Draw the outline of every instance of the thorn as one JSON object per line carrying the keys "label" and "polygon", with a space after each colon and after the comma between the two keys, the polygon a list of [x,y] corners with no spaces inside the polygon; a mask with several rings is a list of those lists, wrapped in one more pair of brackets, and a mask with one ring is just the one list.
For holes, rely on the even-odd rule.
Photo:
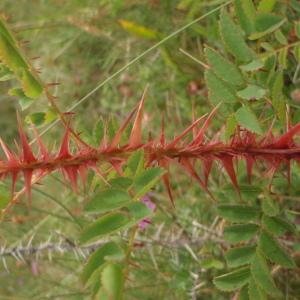
{"label": "thorn", "polygon": [[36,159],[33,154],[29,144],[26,136],[23,130],[19,113],[17,111],[17,118],[19,134],[20,137],[23,150],[23,157],[24,161],[28,163],[36,161]]}
{"label": "thorn", "polygon": [[193,128],[208,114],[206,114],[204,115],[199,118],[187,128],[178,136],[175,138],[174,139],[171,143],[166,146],[167,149],[173,148],[178,142],[192,130],[193,130]]}
{"label": "thorn", "polygon": [[142,116],[144,103],[147,91],[148,91],[148,85],[146,85],[146,86],[143,93],[141,101],[139,103],[137,112],[136,116],[131,133],[129,140],[129,144],[130,148],[135,148],[139,146],[142,142]]}
{"label": "thorn", "polygon": [[113,139],[112,140],[110,145],[107,150],[108,151],[116,147],[120,141],[123,133],[126,128],[131,120],[133,116],[136,111],[136,107],[125,120],[121,126],[116,133]]}
{"label": "thorn", "polygon": [[189,145],[190,146],[198,145],[202,143],[205,131],[207,128],[212,118],[222,103],[221,101],[211,112],[208,116],[202,127],[199,131],[196,137]]}

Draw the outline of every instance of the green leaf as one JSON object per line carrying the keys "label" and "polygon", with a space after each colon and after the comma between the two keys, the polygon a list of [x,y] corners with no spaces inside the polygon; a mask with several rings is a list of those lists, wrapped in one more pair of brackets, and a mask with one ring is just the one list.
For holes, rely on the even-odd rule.
{"label": "green leaf", "polygon": [[267,294],[261,289],[259,285],[257,285],[257,284],[253,278],[251,278],[249,282],[248,289],[249,295],[249,299],[252,300],[268,300]]}
{"label": "green leaf", "polygon": [[235,248],[233,248],[229,250],[225,253],[225,256],[228,266],[232,268],[238,267],[250,263],[255,255],[255,251],[256,247],[255,245],[250,245],[252,246],[246,246]]}
{"label": "green leaf", "polygon": [[237,94],[240,98],[248,100],[255,100],[260,99],[264,97],[266,93],[266,90],[257,85],[249,84],[246,88],[237,92]]}
{"label": "green leaf", "polygon": [[278,62],[279,66],[283,69],[286,69],[288,65],[288,52],[289,48],[287,47],[285,47],[279,51],[278,56]]}
{"label": "green leaf", "polygon": [[260,69],[264,66],[264,64],[261,60],[257,59],[255,60],[254,60],[247,64],[243,65],[240,66],[240,69],[246,72],[256,71]]}
{"label": "green leaf", "polygon": [[238,296],[237,300],[249,300],[248,291],[248,290],[247,286],[244,286],[240,291],[238,295]]}
{"label": "green leaf", "polygon": [[230,53],[239,61],[237,62],[245,63],[249,62],[255,58],[255,54],[247,45],[242,35],[242,31],[241,31],[240,27],[235,24],[227,13],[223,11],[220,18],[220,33],[225,46]]}
{"label": "green leaf", "polygon": [[122,208],[122,211],[114,212],[103,216],[99,218],[93,223],[84,228],[81,234],[80,239],[80,243],[85,243],[91,240],[96,238],[100,238],[108,234],[110,234],[116,231],[127,228],[134,225],[146,217],[151,216],[153,212],[142,202],[134,202]]}
{"label": "green leaf", "polygon": [[257,118],[255,114],[247,107],[245,106],[243,106],[237,110],[235,114],[235,116],[239,124],[249,130],[253,132],[258,134],[262,134],[262,130],[259,123]]}
{"label": "green leaf", "polygon": [[11,193],[7,186],[2,183],[0,183],[0,210],[4,209],[10,201],[11,199]]}
{"label": "green leaf", "polygon": [[295,58],[298,64],[300,63],[300,45],[298,45],[294,47],[293,52]]}
{"label": "green leaf", "polygon": [[225,138],[226,140],[230,140],[231,136],[234,134],[236,126],[237,126],[237,122],[234,114],[233,114],[229,116],[226,121],[225,134]]}
{"label": "green leaf", "polygon": [[124,280],[124,274],[122,269],[120,265],[116,264],[107,264],[104,268],[101,274],[101,287],[96,297],[96,299],[100,299],[115,300],[120,300],[122,299]]}
{"label": "green leaf", "polygon": [[104,289],[105,288],[101,288],[101,285],[99,289],[99,290],[96,295],[95,298],[96,299],[107,300],[111,300],[111,298],[109,298],[109,296]]}
{"label": "green leaf", "polygon": [[238,68],[233,64],[222,56],[217,52],[211,48],[206,47],[205,50],[206,57],[209,64],[212,69],[212,70],[218,77],[227,82],[233,85],[238,86],[242,85],[244,82],[244,80]]}
{"label": "green leaf", "polygon": [[129,176],[131,175],[135,176],[140,174],[144,169],[144,151],[142,150],[137,150],[139,151],[135,151],[129,158],[127,164],[127,169],[125,170],[125,174]]}
{"label": "green leaf", "polygon": [[294,25],[296,26],[294,26],[296,35],[300,40],[300,21],[295,21]]}
{"label": "green leaf", "polygon": [[269,216],[275,216],[279,214],[279,206],[277,201],[276,201],[270,197],[267,197],[263,199],[262,204],[262,209],[264,213],[265,214]]}
{"label": "green leaf", "polygon": [[90,256],[86,264],[83,269],[82,273],[81,278],[84,284],[86,284],[93,273],[101,267],[102,267],[105,262],[115,259],[119,260],[124,257],[124,252],[115,243],[111,242],[105,244],[99,248],[93,253]]}
{"label": "green leaf", "polygon": [[234,222],[245,222],[254,221],[258,219],[260,212],[258,209],[251,206],[241,205],[221,205],[219,206],[218,207],[218,214],[223,218],[229,221]]}
{"label": "green leaf", "polygon": [[221,290],[224,291],[233,291],[242,287],[247,283],[250,277],[250,271],[248,267],[244,268],[242,268],[232,272],[216,277],[213,281],[216,287]]}
{"label": "green leaf", "polygon": [[272,85],[271,86],[271,97],[273,106],[280,120],[285,120],[285,103],[286,105],[285,97],[282,90],[284,85],[283,72],[282,70],[278,70],[276,73],[274,81]]}
{"label": "green leaf", "polygon": [[33,68],[28,63],[20,51],[16,42],[3,20],[0,20],[0,59],[15,75],[18,78],[22,85],[24,93],[26,96],[32,99],[36,99],[43,91],[43,87],[38,77],[32,71]]}
{"label": "green leaf", "polygon": [[115,188],[126,190],[128,190],[131,185],[133,184],[133,180],[131,178],[125,177],[116,177],[118,178],[114,178],[109,181],[110,185]]}
{"label": "green leaf", "polygon": [[0,81],[2,82],[10,80],[14,78],[14,74],[4,65],[3,64],[1,65],[0,63]]}
{"label": "green leaf", "polygon": [[4,21],[1,20],[1,17],[0,20],[0,35],[4,36],[7,39],[9,43],[13,45],[17,45],[17,42],[13,36],[9,31]]}
{"label": "green leaf", "polygon": [[10,95],[13,96],[18,97],[19,103],[22,109],[23,110],[27,109],[30,105],[34,103],[34,100],[30,98],[29,98],[25,95],[23,90],[20,88],[13,88],[8,91],[9,96]]}
{"label": "green leaf", "polygon": [[205,72],[205,77],[209,94],[209,98],[211,102],[215,105],[219,104],[220,102],[231,103],[236,103],[238,100],[237,96],[235,95],[235,91],[231,86],[227,84],[216,76],[211,69]]}
{"label": "green leaf", "polygon": [[280,291],[277,288],[272,277],[267,263],[260,251],[256,251],[256,254],[251,264],[251,273],[254,279],[256,284],[258,285],[268,294],[276,296],[280,295]]}
{"label": "green leaf", "polygon": [[234,225],[226,227],[225,226],[224,233],[224,239],[230,242],[231,243],[238,243],[243,241],[247,241],[255,236],[259,228],[256,224],[242,224],[238,225]]}
{"label": "green leaf", "polygon": [[112,188],[107,190],[99,192],[94,195],[89,203],[85,206],[85,210],[88,212],[98,213],[102,213],[115,209],[122,207],[126,205],[131,201],[131,197],[129,196],[127,192],[119,189]]}
{"label": "green leaf", "polygon": [[259,3],[259,4],[257,9],[259,13],[268,13],[272,11],[277,1],[278,0],[261,0]]}
{"label": "green leaf", "polygon": [[145,194],[150,191],[151,188],[158,182],[160,178],[165,172],[163,169],[159,168],[151,168],[145,170],[138,176],[134,179],[133,187],[135,188],[135,198],[137,198]]}
{"label": "green leaf", "polygon": [[284,46],[288,44],[288,41],[284,34],[283,34],[281,30],[276,30],[275,33],[275,37],[278,42],[282,45]]}
{"label": "green leaf", "polygon": [[43,91],[43,87],[36,77],[31,73],[27,70],[23,70],[22,81],[22,87],[26,96],[32,99],[35,99],[39,97]]}
{"label": "green leaf", "polygon": [[221,261],[213,257],[212,257],[205,259],[201,260],[201,268],[208,269],[220,269],[220,270],[224,268],[224,263]]}
{"label": "green leaf", "polygon": [[113,212],[115,213],[108,214],[97,219],[96,222],[92,223],[92,224],[87,226],[82,232],[80,237],[80,241],[81,243],[85,243],[95,238],[100,238],[106,235],[119,230],[129,225],[131,220],[129,215],[125,213],[119,212]]}
{"label": "green leaf", "polygon": [[251,40],[255,40],[263,37],[273,32],[282,26],[286,21],[286,19],[285,19],[280,16],[268,13],[262,13],[257,15],[255,22],[255,27],[257,32],[254,33],[249,36],[250,41]]}
{"label": "green leaf", "polygon": [[279,245],[277,241],[268,233],[266,231],[262,231],[259,241],[259,246],[262,252],[267,258],[273,262],[278,264],[284,267],[290,268],[294,268],[296,266],[292,258],[286,251],[283,247]]}
{"label": "green leaf", "polygon": [[286,232],[290,232],[294,233],[296,229],[294,224],[291,223],[287,221],[280,217],[272,217],[264,215],[262,219],[262,223],[267,230],[271,233],[275,235],[280,236],[286,233]]}
{"label": "green leaf", "polygon": [[43,124],[44,124],[46,117],[46,113],[44,112],[35,112],[37,113],[33,113],[27,116],[26,115],[25,121],[30,124],[34,124],[35,126],[39,126]]}
{"label": "green leaf", "polygon": [[147,207],[143,202],[135,202],[130,204],[126,207],[132,218],[132,220],[131,225],[132,225],[140,221],[146,217],[148,217],[152,215],[153,214],[152,210]]}
{"label": "green leaf", "polygon": [[243,29],[246,33],[247,35],[251,34],[254,30],[254,26],[255,16],[256,14],[255,7],[252,0],[236,0],[234,1],[235,7],[235,11],[237,15],[240,24]]}

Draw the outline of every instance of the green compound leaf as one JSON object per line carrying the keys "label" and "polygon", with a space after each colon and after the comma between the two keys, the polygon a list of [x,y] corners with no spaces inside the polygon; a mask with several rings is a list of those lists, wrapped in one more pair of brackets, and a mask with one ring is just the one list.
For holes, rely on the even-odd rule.
{"label": "green compound leaf", "polygon": [[256,247],[255,245],[250,245],[252,246],[246,246],[235,248],[233,248],[229,250],[225,253],[225,256],[228,266],[232,268],[238,267],[250,263],[255,255],[255,251]]}
{"label": "green compound leaf", "polygon": [[102,213],[115,209],[122,207],[126,205],[131,201],[131,197],[129,196],[127,192],[119,189],[111,188],[113,189],[105,190],[107,191],[102,191],[93,196],[93,197],[89,203],[85,206],[85,210],[88,212],[98,213]]}
{"label": "green compound leaf", "polygon": [[272,277],[271,274],[270,270],[266,261],[264,257],[260,252],[258,249],[254,258],[251,264],[251,274],[254,279],[255,283],[261,287],[266,293],[271,295],[276,296],[280,295],[280,292],[276,286]]}
{"label": "green compound leaf", "polygon": [[262,223],[267,231],[277,236],[280,236],[288,232],[294,233],[296,229],[295,225],[287,221],[280,217],[272,217],[265,215],[264,215],[262,219]]}
{"label": "green compound leaf", "polygon": [[234,3],[235,7],[235,11],[237,15],[240,25],[247,35],[251,34],[255,29],[255,24],[254,26],[256,12],[255,7],[252,0],[235,0]]}
{"label": "green compound leaf", "polygon": [[294,268],[296,266],[294,261],[292,258],[284,248],[280,245],[278,243],[270,234],[265,231],[262,231],[259,241],[258,245],[262,252],[267,258],[273,262],[278,264],[284,267],[290,268]]}
{"label": "green compound leaf", "polygon": [[224,239],[230,242],[231,243],[238,243],[240,242],[249,240],[254,237],[257,233],[259,228],[258,225],[254,224],[241,224],[239,225],[235,225],[229,226],[224,229]]}
{"label": "green compound leaf", "polygon": [[243,106],[237,110],[235,114],[235,116],[239,124],[249,130],[253,132],[258,134],[262,134],[262,130],[260,126],[259,122],[256,116],[248,107],[244,106]]}
{"label": "green compound leaf", "polygon": [[242,287],[249,281],[250,275],[250,271],[248,267],[244,268],[242,268],[232,272],[216,277],[213,281],[216,287],[221,290],[224,291],[233,291]]}
{"label": "green compound leaf", "polygon": [[221,36],[227,50],[236,58],[239,63],[245,63],[249,62],[255,58],[255,54],[247,45],[243,37],[240,27],[236,25],[227,13],[224,10],[221,14],[219,27]]}
{"label": "green compound leaf", "polygon": [[246,222],[253,221],[257,220],[260,214],[260,210],[251,206],[241,205],[221,205],[219,206],[218,207],[218,214],[223,218],[229,221],[234,222]]}
{"label": "green compound leaf", "polygon": [[267,294],[264,291],[255,281],[252,277],[249,282],[248,287],[249,299],[252,300],[268,300]]}
{"label": "green compound leaf", "polygon": [[93,273],[101,267],[108,261],[115,259],[119,260],[123,258],[124,256],[124,252],[115,243],[111,242],[105,244],[96,250],[89,258],[86,264],[83,269],[82,273],[81,278],[84,284],[86,284]]}
{"label": "green compound leaf", "polygon": [[103,269],[101,273],[101,287],[99,291],[96,296],[96,299],[106,300],[120,300],[122,299],[124,280],[124,274],[123,270],[120,265],[116,264],[107,264]]}
{"label": "green compound leaf", "polygon": [[255,100],[260,99],[264,97],[266,93],[266,90],[257,85],[249,84],[246,88],[237,92],[237,96],[243,99],[250,100]]}
{"label": "green compound leaf", "polygon": [[213,72],[220,78],[225,81],[226,81],[231,84],[237,86],[243,85],[244,81],[244,80],[238,68],[228,60],[226,59],[213,49],[207,47],[205,50],[206,57],[209,64]]}

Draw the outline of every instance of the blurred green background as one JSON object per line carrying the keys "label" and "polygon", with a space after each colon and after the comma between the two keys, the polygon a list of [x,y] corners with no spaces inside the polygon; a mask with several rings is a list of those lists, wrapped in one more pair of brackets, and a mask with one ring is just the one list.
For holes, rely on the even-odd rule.
{"label": "blurred green background", "polygon": [[[97,0],[44,1],[40,0],[1,0],[0,11],[21,44],[28,58],[33,58],[33,65],[40,70],[41,77],[46,83],[59,82],[51,90],[57,98],[56,102],[61,111],[66,111],[121,68],[169,34],[226,2],[222,0],[142,0]],[[229,294],[218,291],[212,284],[213,277],[226,269],[220,237],[224,223],[216,214],[216,208],[207,195],[174,165],[171,171],[171,180],[176,200],[176,211],[172,206],[163,187],[159,186],[153,191],[152,198],[160,207],[152,225],[138,237],[141,241],[146,240],[146,247],[135,253],[139,265],[132,272],[132,280],[128,281],[125,299],[165,300],[230,299]],[[188,56],[184,51],[201,61],[205,61],[203,50],[206,45],[223,50],[218,30],[218,11],[186,29],[146,55],[106,83],[73,111],[72,126],[90,140],[97,120],[114,118],[120,123],[135,106],[141,97],[146,86],[149,85],[143,122],[145,139],[149,133],[156,137],[160,134],[161,118],[164,113],[166,123],[166,137],[172,138],[191,123],[193,109],[197,116],[210,112],[213,106],[210,102],[204,76],[205,67]],[[0,245],[11,248],[27,244],[32,238],[32,245],[39,246],[48,241],[58,244],[68,238],[76,240],[80,228],[71,216],[81,219],[82,204],[87,196],[83,190],[77,196],[63,184],[60,176],[55,175],[48,178],[33,189],[33,207],[28,210],[25,197],[2,222],[0,229]],[[31,299],[89,299],[78,278],[85,257],[71,251],[44,251],[40,257],[34,255],[25,259],[7,258],[0,268],[0,299],[24,300]],[[52,112],[46,98],[40,99],[24,110],[17,100],[6,93],[14,83],[10,82],[0,82],[0,135],[12,147],[17,136],[16,111],[20,111],[26,128],[33,113],[45,111],[50,121]],[[210,179],[210,189],[220,202],[239,201],[238,196],[223,171],[217,166]],[[242,197],[248,201],[257,198],[269,182],[259,176],[255,177],[251,186],[247,183],[244,163],[239,166],[238,174]],[[57,149],[63,133],[63,125],[57,124],[44,135],[43,139],[48,147]],[[223,114],[217,114],[208,131],[210,135],[225,124]],[[295,167],[293,174],[294,195],[300,194],[298,185],[299,169]],[[275,179],[278,189],[284,191],[288,189],[287,182],[280,177]],[[37,125],[40,132],[47,127],[47,121]],[[273,118],[273,109],[268,109],[266,120]],[[256,108],[259,112],[266,103],[261,101]],[[89,183],[94,184],[95,178],[90,174]],[[296,66],[292,66],[289,73],[294,74]],[[28,136],[33,137],[32,131],[27,127]],[[297,14],[297,1],[290,1],[296,5],[294,9]],[[295,112],[295,121],[300,117]],[[291,280],[297,291],[297,284]],[[10,272],[5,271],[5,263]],[[295,108],[299,104],[294,100]]]}

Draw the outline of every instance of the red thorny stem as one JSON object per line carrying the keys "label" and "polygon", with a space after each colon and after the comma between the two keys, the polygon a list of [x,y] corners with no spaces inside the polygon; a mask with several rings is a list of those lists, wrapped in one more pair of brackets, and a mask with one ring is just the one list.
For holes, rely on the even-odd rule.
{"label": "red thorny stem", "polygon": [[[61,170],[64,176],[71,184],[73,189],[77,191],[77,177],[80,176],[85,185],[87,169],[91,169],[104,178],[99,166],[103,163],[108,163],[122,176],[122,168],[131,154],[140,149],[144,149],[147,167],[157,165],[168,170],[170,164],[176,162],[183,167],[188,174],[195,179],[204,190],[213,198],[207,187],[207,183],[214,161],[219,161],[226,171],[237,191],[239,191],[234,165],[234,161],[238,159],[244,159],[246,163],[248,176],[250,180],[254,163],[259,160],[265,162],[272,176],[278,168],[281,163],[288,165],[287,169],[290,173],[290,160],[300,161],[300,147],[294,143],[293,138],[300,129],[300,124],[290,126],[286,133],[276,138],[269,129],[264,137],[258,137],[253,133],[237,128],[230,142],[224,143],[218,137],[208,141],[204,141],[204,133],[216,111],[216,108],[203,121],[204,117],[197,119],[185,130],[170,142],[166,141],[163,127],[159,139],[152,139],[144,144],[142,140],[142,113],[144,101],[144,97],[136,108],[123,123],[111,141],[105,135],[98,148],[93,147],[74,139],[78,150],[74,152],[70,151],[70,135],[71,131],[68,126],[59,151],[55,154],[49,152],[43,144],[37,132],[36,137],[39,147],[39,156],[34,155],[20,123],[19,130],[22,151],[16,154],[11,151],[0,138],[0,144],[7,160],[0,160],[0,178],[4,180],[9,174],[12,178],[12,189],[13,193],[18,174],[24,174],[25,184],[24,189],[31,199],[31,186],[37,179],[33,181],[33,177],[40,179],[56,170]],[[128,144],[120,145],[121,136],[136,112],[136,115]],[[167,188],[169,196],[173,200],[169,181],[170,173],[165,173],[163,181]],[[198,174],[195,168],[196,161],[200,161],[202,165],[202,176]],[[193,131],[193,137],[191,141],[186,140],[186,135]],[[202,127],[197,128],[202,121]]]}

